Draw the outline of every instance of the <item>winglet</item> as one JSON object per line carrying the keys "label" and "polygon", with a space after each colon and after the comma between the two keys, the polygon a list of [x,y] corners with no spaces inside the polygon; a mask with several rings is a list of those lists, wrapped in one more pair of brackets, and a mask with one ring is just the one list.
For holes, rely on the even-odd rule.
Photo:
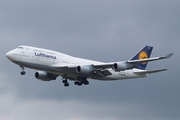
{"label": "winglet", "polygon": [[169,58],[174,54],[172,53],[171,53],[166,56],[165,57],[165,58]]}
{"label": "winglet", "polygon": [[169,58],[174,54],[172,53],[169,54],[165,56],[159,57],[159,59],[165,59]]}

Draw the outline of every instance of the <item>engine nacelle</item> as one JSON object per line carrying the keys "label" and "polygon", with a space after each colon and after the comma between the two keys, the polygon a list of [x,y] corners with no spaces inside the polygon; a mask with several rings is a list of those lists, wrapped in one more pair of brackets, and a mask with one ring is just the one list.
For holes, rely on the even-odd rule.
{"label": "engine nacelle", "polygon": [[35,77],[38,79],[42,80],[43,81],[48,81],[55,80],[57,78],[53,76],[48,75],[46,72],[44,72],[39,71],[35,73]]}
{"label": "engine nacelle", "polygon": [[76,72],[80,74],[84,74],[88,75],[90,71],[89,67],[85,66],[77,66],[76,71]]}
{"label": "engine nacelle", "polygon": [[127,67],[126,64],[122,63],[114,63],[113,68],[113,70],[118,71],[125,71]]}

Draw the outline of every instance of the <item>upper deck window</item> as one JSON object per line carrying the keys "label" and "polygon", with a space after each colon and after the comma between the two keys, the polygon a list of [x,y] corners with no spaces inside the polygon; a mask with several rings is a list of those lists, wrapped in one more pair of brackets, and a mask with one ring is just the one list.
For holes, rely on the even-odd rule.
{"label": "upper deck window", "polygon": [[18,47],[18,49],[23,49],[23,47]]}

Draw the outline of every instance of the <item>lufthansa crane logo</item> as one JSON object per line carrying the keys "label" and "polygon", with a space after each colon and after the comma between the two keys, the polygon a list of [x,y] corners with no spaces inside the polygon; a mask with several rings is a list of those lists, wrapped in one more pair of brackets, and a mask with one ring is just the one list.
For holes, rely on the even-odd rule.
{"label": "lufthansa crane logo", "polygon": [[[139,59],[147,59],[148,58],[148,54],[144,51],[141,51],[139,54]],[[142,62],[142,64],[147,64],[147,62]]]}

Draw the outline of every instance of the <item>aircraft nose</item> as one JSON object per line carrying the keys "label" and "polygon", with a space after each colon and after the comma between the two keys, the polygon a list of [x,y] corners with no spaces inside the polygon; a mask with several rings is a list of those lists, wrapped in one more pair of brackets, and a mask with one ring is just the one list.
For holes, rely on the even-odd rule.
{"label": "aircraft nose", "polygon": [[11,59],[12,53],[11,51],[10,51],[6,53],[6,57],[9,59]]}

